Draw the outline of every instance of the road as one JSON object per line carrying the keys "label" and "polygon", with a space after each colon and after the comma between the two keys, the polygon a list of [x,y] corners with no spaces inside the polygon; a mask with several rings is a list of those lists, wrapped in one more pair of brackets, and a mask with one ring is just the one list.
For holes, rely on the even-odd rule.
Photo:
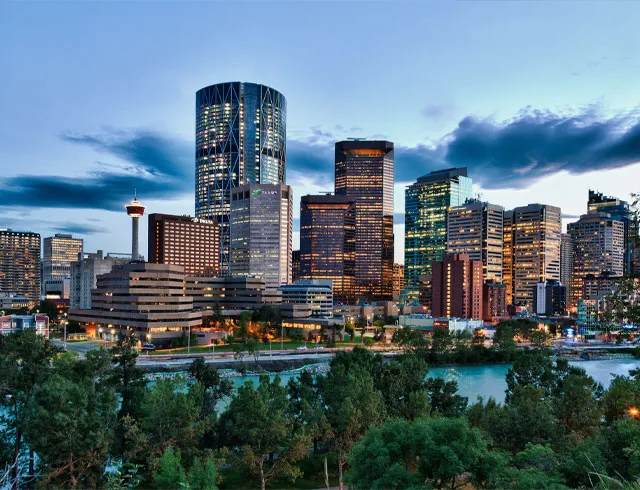
{"label": "road", "polygon": [[[70,351],[76,352],[81,356],[79,357],[84,357],[87,352],[94,349],[99,349],[101,342],[99,341],[83,341],[81,342],[67,342],[67,350]],[[63,341],[58,339],[52,339],[52,343],[57,347],[63,348]]]}

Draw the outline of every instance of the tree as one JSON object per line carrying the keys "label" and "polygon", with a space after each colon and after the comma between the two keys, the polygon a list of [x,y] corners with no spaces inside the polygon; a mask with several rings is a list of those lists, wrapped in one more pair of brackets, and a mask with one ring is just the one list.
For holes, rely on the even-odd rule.
{"label": "tree", "polygon": [[251,338],[250,337],[245,344],[245,348],[247,352],[251,355],[253,355],[255,363],[257,368],[258,366],[259,353],[260,345],[257,339]]}
{"label": "tree", "polygon": [[292,377],[289,381],[287,387],[289,402],[289,414],[295,421],[298,426],[312,439],[315,450],[320,439],[323,438],[328,429],[328,425],[324,411],[319,386],[314,379],[313,375],[307,371],[303,371],[298,377]]}
{"label": "tree", "polygon": [[[281,384],[279,375],[272,380],[263,375],[256,389],[250,380],[239,388],[222,417],[221,424],[237,454],[239,462],[251,472],[259,477],[262,490],[264,490],[268,482],[278,477],[286,477],[294,480],[300,476],[302,471],[294,464],[306,454],[309,437],[302,431],[295,431],[294,421],[289,415],[289,401],[286,390]],[[278,459],[270,458],[274,454],[278,454]]]}
{"label": "tree", "polygon": [[493,346],[501,351],[506,352],[514,352],[516,348],[516,343],[514,339],[514,332],[512,327],[510,323],[504,322],[500,322],[496,327],[493,338]]}
{"label": "tree", "polygon": [[628,410],[632,407],[640,407],[640,379],[623,376],[614,376],[608,389],[600,401],[606,422],[611,425],[616,421],[628,416]]}
{"label": "tree", "polygon": [[205,391],[204,411],[208,412],[212,412],[219,401],[231,395],[233,391],[233,382],[229,379],[222,378],[218,370],[210,364],[206,364],[204,358],[198,357],[192,361],[188,371],[189,375],[202,385]]}
{"label": "tree", "polygon": [[429,345],[422,332],[408,327],[402,327],[402,328],[395,330],[392,337],[392,342],[406,351],[417,352],[423,352],[427,349]]}
{"label": "tree", "polygon": [[27,427],[28,407],[32,402],[38,385],[46,380],[51,370],[51,362],[57,351],[51,343],[32,329],[27,329],[20,332],[7,335],[0,344],[0,405],[3,409],[3,413],[0,417],[0,433],[3,441],[12,446],[8,462],[13,471],[12,488],[17,489],[19,485],[20,467],[20,461],[23,450],[23,436]]}
{"label": "tree", "polygon": [[238,328],[235,336],[240,336],[243,343],[247,340],[249,333],[249,325],[251,321],[252,317],[252,313],[249,311],[242,311],[239,316],[238,323]]}
{"label": "tree", "polygon": [[326,417],[330,427],[330,431],[327,436],[331,447],[337,455],[339,487],[342,490],[344,486],[343,470],[349,453],[352,448],[369,428],[380,423],[385,417],[384,401],[381,393],[374,388],[372,375],[360,365],[355,365],[347,371],[345,364],[338,362],[334,365],[338,355],[333,360],[330,372],[319,380],[322,390],[323,401],[326,411]]}
{"label": "tree", "polygon": [[374,379],[374,385],[381,393],[383,397],[387,414],[392,417],[401,417],[412,420],[429,413],[430,408],[427,390],[427,381],[428,367],[423,358],[410,352],[395,356],[383,364]]}
{"label": "tree", "polygon": [[599,395],[602,391],[602,387],[595,382],[591,377],[584,375],[570,374],[564,379],[562,393],[553,400],[555,414],[558,424],[565,434],[575,434],[580,440],[593,435],[601,424],[602,414],[598,401]]}
{"label": "tree", "polygon": [[217,482],[218,478],[218,470],[214,458],[211,455],[202,462],[200,458],[194,457],[191,469],[188,475],[188,479],[189,487],[194,490],[218,490]]}
{"label": "tree", "polygon": [[426,383],[426,388],[428,395],[432,413],[451,418],[462,416],[467,406],[468,399],[457,394],[457,381],[450,381],[446,382],[441,378],[429,378]]}
{"label": "tree", "polygon": [[187,479],[184,468],[181,463],[181,454],[180,450],[176,450],[172,447],[167,447],[162,454],[159,461],[159,471],[153,473],[153,479],[159,489],[175,489],[179,488],[187,483]]}
{"label": "tree", "polygon": [[529,339],[536,347],[541,348],[551,345],[553,337],[545,331],[536,329],[536,330],[531,331],[529,335]]}

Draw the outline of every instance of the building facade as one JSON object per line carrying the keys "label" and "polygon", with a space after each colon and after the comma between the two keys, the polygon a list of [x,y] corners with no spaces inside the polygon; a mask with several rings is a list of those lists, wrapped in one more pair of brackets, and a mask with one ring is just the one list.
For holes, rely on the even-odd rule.
{"label": "building facade", "polygon": [[356,229],[355,238],[355,280],[354,291],[356,298],[367,300],[388,300],[392,298],[394,245],[393,225],[394,177],[394,147],[392,142],[383,141],[349,140],[335,143],[335,196],[345,196],[356,202],[355,213]]}
{"label": "building facade", "polygon": [[527,206],[515,208],[509,220],[511,224],[511,259],[507,262],[511,264],[512,302],[515,306],[522,306],[533,309],[533,295],[538,283],[543,283],[549,280],[559,281],[560,275],[561,209],[557,207],[540,204],[531,204]]}
{"label": "building facade", "polygon": [[185,275],[196,276],[218,276],[220,269],[220,227],[215,220],[185,216],[179,216],[153,213],[148,216],[148,259],[150,263],[179,265],[184,267]]}
{"label": "building facade", "polygon": [[281,302],[282,294],[277,290],[266,288],[264,279],[256,277],[239,277],[226,276],[222,277],[185,277],[185,294],[193,299],[194,308],[198,310],[218,310],[222,312],[234,310],[250,310],[257,309],[266,304],[273,305]]}
{"label": "building facade", "polygon": [[300,280],[292,284],[284,285],[279,288],[282,294],[282,304],[288,304],[303,305],[308,308],[310,312],[309,316],[322,317],[329,317],[333,316],[333,301],[332,284],[331,280]]}
{"label": "building facade", "polygon": [[400,296],[400,292],[405,289],[404,274],[404,265],[395,263],[393,265],[393,300],[397,302]]}
{"label": "building facade", "polygon": [[35,329],[36,333],[47,338],[49,337],[49,318],[43,314],[33,314],[31,315],[0,315],[0,335],[8,335],[8,334],[20,332],[26,329]]}
{"label": "building facade", "polygon": [[41,238],[38,233],[15,231],[8,229],[0,230],[0,292],[29,298],[34,303],[39,301],[41,290]]}
{"label": "building facade", "polygon": [[432,265],[432,317],[483,319],[483,285],[482,262],[470,260],[469,256],[464,254],[445,254],[441,261],[434,261]]}
{"label": "building facade", "polygon": [[505,211],[503,215],[503,270],[502,281],[506,287],[506,300],[508,306],[513,304],[513,250],[513,227],[514,211]]}
{"label": "building facade", "polygon": [[506,294],[506,286],[504,283],[496,282],[489,280],[484,283],[483,288],[483,319],[487,322],[494,323],[499,321],[508,317]]}
{"label": "building facade", "polygon": [[356,218],[356,207],[355,202],[351,197],[340,195],[323,195],[315,196],[302,196],[300,214],[300,277],[304,279],[327,279],[332,281],[334,298],[341,302],[353,302],[355,298]]}
{"label": "building facade", "polygon": [[577,222],[568,224],[568,232],[573,241],[573,251],[572,258],[573,264],[571,288],[571,293],[569,304],[571,308],[576,308],[579,300],[586,299],[583,294],[583,284],[586,276],[599,276],[604,273],[614,276],[622,276],[624,269],[625,239],[624,222],[612,219],[608,213],[594,212],[583,216]]}
{"label": "building facade", "polygon": [[291,282],[292,264],[292,194],[290,186],[270,184],[249,184],[232,189],[230,239],[230,272],[232,276],[256,276],[264,279],[267,288],[275,289]]}
{"label": "building facade", "polygon": [[45,284],[49,281],[71,277],[71,264],[77,260],[79,254],[83,253],[83,240],[76,238],[69,234],[54,234],[56,236],[44,238],[43,243],[43,283]]}
{"label": "building facade", "polygon": [[552,316],[562,316],[566,314],[567,298],[567,290],[566,286],[556,281],[550,280],[545,283],[538,283],[534,292],[534,305],[533,312],[539,315]]}
{"label": "building facade", "polygon": [[195,217],[216,220],[221,228],[221,269],[226,274],[229,270],[229,234],[231,203],[231,189],[247,184],[281,184],[285,182],[286,162],[286,99],[281,93],[267,86],[252,83],[230,82],[204,87],[196,93],[196,142]]}
{"label": "building facade", "polygon": [[451,207],[448,212],[447,227],[447,253],[467,254],[471,260],[482,262],[484,280],[502,281],[503,271],[503,220],[504,208],[487,202],[472,201],[460,206]]}
{"label": "building facade", "polygon": [[467,176],[467,168],[454,168],[446,170],[432,172],[420,178],[406,189],[405,194],[405,288],[417,295],[420,285],[420,275],[431,275],[431,264],[435,261],[440,261],[445,253],[447,244],[447,217],[449,208],[453,206],[460,206],[472,197],[472,180]]}
{"label": "building facade", "polygon": [[91,309],[91,300],[92,290],[96,288],[98,276],[111,272],[114,266],[127,264],[130,260],[128,257],[120,257],[112,256],[108,254],[105,257],[103,250],[99,250],[95,253],[79,254],[76,261],[71,264],[70,293],[70,308],[75,309]]}
{"label": "building facade", "polygon": [[292,281],[294,282],[301,278],[300,250],[292,250]]}
{"label": "building facade", "polygon": [[561,236],[560,261],[560,283],[567,287],[567,298],[569,298],[571,294],[572,272],[573,274],[573,237],[568,233],[563,233]]}

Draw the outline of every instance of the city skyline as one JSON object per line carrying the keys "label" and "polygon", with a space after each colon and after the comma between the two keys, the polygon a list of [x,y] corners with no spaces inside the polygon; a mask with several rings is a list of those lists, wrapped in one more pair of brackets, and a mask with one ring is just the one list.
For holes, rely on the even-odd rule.
{"label": "city skyline", "polygon": [[[4,144],[0,152],[4,197],[0,227],[40,233],[43,237],[66,232],[84,238],[86,251],[127,252],[130,239],[117,231],[126,225],[122,209],[136,187],[149,212],[193,215],[194,93],[209,84],[239,80],[269,85],[287,97],[287,183],[294,189],[294,249],[298,242],[299,198],[331,189],[334,142],[349,137],[385,138],[395,143],[395,262],[403,262],[404,187],[429,171],[466,165],[482,199],[510,209],[536,202],[561,207],[567,224],[583,214],[588,188],[629,201],[640,171],[636,150],[640,127],[632,82],[640,70],[633,47],[640,39],[629,12],[638,6],[567,5],[435,4],[422,6],[374,4],[364,11],[354,4],[308,4],[257,6],[241,29],[247,39],[205,64],[193,50],[206,36],[191,26],[186,36],[179,20],[205,22],[203,12],[215,8],[220,15],[232,15],[234,4],[176,6],[168,3],[153,7],[154,22],[139,28],[150,12],[144,5],[36,5],[3,4],[0,39],[13,48],[0,55],[9,73],[0,83],[0,99],[7,112],[0,128]],[[258,23],[285,14],[282,31],[273,33],[274,55],[265,56],[250,47],[259,34]],[[388,59],[393,69],[369,80],[360,75],[374,55]],[[313,61],[347,53],[352,60],[339,77],[333,77],[330,63]],[[356,15],[366,25],[390,27],[391,41],[351,22]],[[348,35],[339,41],[321,28],[323,18]],[[117,43],[104,40],[116,24],[122,32]],[[550,34],[532,44],[529,39],[544,25]],[[26,36],[20,44],[10,42],[26,30],[37,30],[40,36]],[[386,19],[403,20],[404,29],[387,26]],[[403,84],[402,93],[388,91],[394,82]],[[170,41],[163,34],[169,27],[177,35]],[[308,42],[290,44],[292,34]],[[147,238],[143,232],[140,247],[145,250]],[[481,20],[493,18],[490,30]],[[229,28],[222,26],[221,40]]]}

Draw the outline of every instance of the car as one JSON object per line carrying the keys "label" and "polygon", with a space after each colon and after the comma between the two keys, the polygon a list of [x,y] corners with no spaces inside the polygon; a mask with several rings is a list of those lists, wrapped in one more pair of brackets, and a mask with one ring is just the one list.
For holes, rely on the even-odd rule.
{"label": "car", "polygon": [[147,351],[151,351],[155,350],[155,345],[150,343],[146,343],[142,345],[142,350]]}
{"label": "car", "polygon": [[307,346],[305,345],[301,346],[296,347],[296,350],[300,350],[299,351],[303,350],[307,350]]}
{"label": "car", "polygon": [[322,350],[325,348],[322,346],[316,346],[315,349],[318,350]]}

